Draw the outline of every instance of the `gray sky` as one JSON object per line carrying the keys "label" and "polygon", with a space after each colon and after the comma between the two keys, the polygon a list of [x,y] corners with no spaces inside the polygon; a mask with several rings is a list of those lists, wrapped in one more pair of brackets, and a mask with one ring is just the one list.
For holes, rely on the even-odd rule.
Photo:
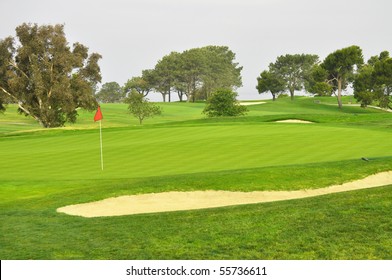
{"label": "gray sky", "polygon": [[[15,27],[25,22],[44,24],[64,23],[67,40],[72,44],[77,41],[89,47],[91,52],[99,52],[103,57],[100,64],[104,82],[116,81],[122,86],[130,77],[140,75],[143,69],[153,68],[158,60],[172,51],[182,51],[187,49],[209,45],[226,45],[236,54],[237,61],[242,67],[243,87],[238,90],[241,99],[257,99],[261,97],[255,88],[257,75],[280,55],[300,53],[318,54],[322,60],[331,52],[355,44],[362,48],[366,60],[384,50],[392,51],[392,0],[330,0],[326,1],[314,0],[179,0],[44,0],[0,0],[0,38],[15,34]],[[161,96],[155,93],[156,97],[148,96],[153,100]]]}

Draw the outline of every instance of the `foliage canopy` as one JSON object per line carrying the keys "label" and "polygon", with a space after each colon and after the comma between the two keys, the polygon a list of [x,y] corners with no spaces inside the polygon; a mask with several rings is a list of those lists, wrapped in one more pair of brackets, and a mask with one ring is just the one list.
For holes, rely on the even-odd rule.
{"label": "foliage canopy", "polygon": [[289,91],[292,100],[294,99],[294,95],[295,91],[302,90],[304,86],[305,78],[308,74],[311,68],[318,60],[318,56],[309,54],[287,54],[278,57],[275,63],[271,63],[269,67],[270,71],[275,75],[281,80],[284,81],[284,88]]}
{"label": "foliage canopy", "polygon": [[187,101],[204,100],[208,98],[212,92],[219,88],[223,88],[234,89],[243,85],[241,75],[242,68],[235,60],[235,53],[230,50],[227,46],[205,46],[207,47],[189,49],[182,52],[172,52],[159,60],[153,69],[143,71],[141,77],[133,77],[126,83],[125,88],[127,92],[134,89],[145,96],[153,90],[162,94],[164,103],[167,97],[170,103],[172,93],[176,91],[181,102],[186,97]]}
{"label": "foliage canopy", "polygon": [[106,103],[117,103],[122,102],[124,98],[124,94],[123,90],[120,85],[116,82],[109,82],[104,84],[103,84],[101,88],[97,94],[96,93],[96,97],[99,102]]}
{"label": "foliage canopy", "polygon": [[361,104],[364,107],[373,103],[375,101],[379,107],[392,109],[392,59],[387,51],[383,51],[379,56],[374,56],[370,58],[365,66],[361,68],[354,82],[354,96]]}
{"label": "foliage canopy", "polygon": [[258,83],[256,87],[259,93],[269,92],[271,93],[273,97],[273,101],[275,101],[277,95],[285,91],[285,84],[284,80],[274,73],[270,71],[264,70],[257,79]]}
{"label": "foliage canopy", "polygon": [[17,103],[19,112],[31,116],[44,127],[54,127],[63,126],[66,121],[75,122],[78,108],[94,110],[97,104],[93,92],[94,86],[101,81],[100,69],[98,62],[101,57],[98,53],[88,54],[88,47],[76,42],[71,49],[66,39],[63,25],[46,25],[28,24],[24,23],[16,28],[16,38],[8,37],[0,41],[0,109],[4,103]]}
{"label": "foliage canopy", "polygon": [[256,87],[259,93],[271,92],[274,101],[277,95],[285,91],[289,91],[292,100],[293,100],[295,91],[302,90],[304,86],[307,77],[313,65],[317,63],[318,59],[318,55],[304,54],[288,54],[277,57],[275,63],[270,63],[268,71],[263,71],[257,79],[258,83]]}
{"label": "foliage canopy", "polygon": [[141,125],[144,119],[159,115],[162,113],[162,109],[158,106],[154,104],[149,102],[144,96],[134,90],[135,91],[132,91],[128,98],[127,98],[125,102],[129,104],[128,108],[130,112],[134,117],[138,118],[140,125]]}
{"label": "foliage canopy", "polygon": [[323,95],[329,92],[336,95],[339,108],[342,108],[342,90],[346,89],[349,83],[353,82],[356,70],[362,67],[363,61],[363,57],[361,48],[357,46],[351,46],[336,51],[328,55],[321,64],[316,66],[316,68],[312,70],[313,77],[310,78],[311,82],[310,91]]}

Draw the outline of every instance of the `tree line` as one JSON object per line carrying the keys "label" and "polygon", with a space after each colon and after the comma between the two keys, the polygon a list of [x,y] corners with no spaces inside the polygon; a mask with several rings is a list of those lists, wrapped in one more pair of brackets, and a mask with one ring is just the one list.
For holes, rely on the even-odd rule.
{"label": "tree line", "polygon": [[159,92],[162,96],[163,102],[170,101],[173,93],[178,95],[178,99],[182,102],[185,98],[187,101],[206,100],[215,89],[224,88],[234,89],[242,86],[241,72],[242,68],[235,60],[235,53],[230,50],[227,46],[205,46],[207,47],[195,48],[181,52],[172,52],[159,60],[153,69],[149,69],[143,70],[140,76],[131,77],[122,87],[116,82],[105,83],[97,94],[98,100],[102,102],[120,102],[130,95],[131,91],[135,91],[145,97],[152,92]]}
{"label": "tree line", "polygon": [[295,91],[303,90],[308,93],[320,96],[336,96],[339,109],[342,108],[342,91],[347,89],[351,85],[353,88],[355,98],[360,102],[361,106],[365,107],[373,103],[383,108],[387,108],[392,109],[392,59],[388,51],[381,52],[380,55],[372,56],[365,64],[363,58],[362,49],[358,46],[350,46],[333,52],[326,57],[322,62],[317,55],[307,54],[282,55],[278,57],[274,63],[270,63],[268,70],[264,70],[257,79],[257,84],[256,88],[259,93],[271,93],[274,101],[281,94],[288,92],[293,100]]}
{"label": "tree line", "polygon": [[[0,40],[0,112],[5,110],[8,103],[17,104],[19,113],[31,116],[44,127],[55,127],[62,126],[67,122],[76,122],[78,109],[95,110],[99,102],[147,102],[146,97],[152,92],[161,93],[163,101],[171,101],[172,94],[177,94],[180,101],[194,102],[198,100],[228,100],[238,107],[227,110],[227,114],[242,114],[246,111],[235,103],[236,89],[242,86],[241,67],[235,60],[235,54],[226,46],[209,46],[171,53],[161,58],[152,69],[144,69],[139,76],[132,77],[122,86],[115,82],[105,83],[98,92],[96,87],[101,81],[99,62],[101,55],[97,53],[89,53],[88,47],[77,42],[70,46],[64,34],[64,25],[41,25],[24,23],[16,28],[16,37],[8,37]],[[361,48],[356,45],[331,52],[322,62],[315,54],[287,54],[281,56],[257,77],[257,89],[259,93],[271,93],[274,100],[283,93],[289,93],[293,100],[296,91],[305,91],[312,94],[331,96],[336,95],[340,109],[342,105],[341,97],[343,91],[352,84],[354,91],[354,97],[364,106],[375,104],[385,108],[391,108],[392,100],[392,59],[388,51],[383,51],[378,55],[372,56],[365,64]],[[214,112],[217,107],[209,106],[205,114],[219,116],[221,112]],[[150,108],[146,116],[159,113],[157,108]],[[131,98],[135,93],[143,98]],[[216,92],[222,95],[213,97]]]}
{"label": "tree line", "polygon": [[161,93],[164,101],[171,101],[172,94],[176,93],[181,101],[185,99],[188,101],[205,100],[215,91],[221,88],[233,90],[242,86],[241,75],[242,68],[235,60],[235,54],[226,46],[209,46],[187,50],[183,52],[173,52],[159,60],[153,69],[142,70],[141,76],[130,78],[122,87],[115,82],[105,83],[97,93],[97,86],[101,81],[101,71],[98,63],[102,56],[97,53],[89,53],[88,48],[80,43],[74,43],[71,47],[66,38],[64,31],[64,25],[41,25],[24,23],[16,28],[16,36],[0,39],[0,112],[6,110],[6,104],[10,103],[17,104],[19,113],[32,117],[44,127],[55,127],[62,126],[67,122],[75,123],[79,109],[95,110],[99,102],[128,102],[132,93],[137,93],[145,98],[152,91]]}

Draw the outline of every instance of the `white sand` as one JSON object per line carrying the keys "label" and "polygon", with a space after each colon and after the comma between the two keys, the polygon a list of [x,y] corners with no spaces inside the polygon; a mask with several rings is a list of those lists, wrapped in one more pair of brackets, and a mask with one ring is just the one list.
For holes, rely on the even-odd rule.
{"label": "white sand", "polygon": [[286,120],[280,120],[275,122],[280,123],[305,123],[310,124],[308,123],[313,123],[313,122],[301,120],[295,119],[288,119]]}
{"label": "white sand", "polygon": [[372,175],[363,179],[339,185],[319,189],[290,191],[266,191],[244,192],[216,191],[173,192],[158,193],[126,196],[110,198],[94,202],[68,206],[60,208],[56,211],[66,214],[87,217],[117,216],[147,213],[166,212],[173,211],[199,209],[211,208],[235,205],[259,203],[304,198],[361,189],[377,187],[392,184],[392,171]]}
{"label": "white sand", "polygon": [[248,106],[253,105],[264,104],[267,102],[240,102],[240,105]]}

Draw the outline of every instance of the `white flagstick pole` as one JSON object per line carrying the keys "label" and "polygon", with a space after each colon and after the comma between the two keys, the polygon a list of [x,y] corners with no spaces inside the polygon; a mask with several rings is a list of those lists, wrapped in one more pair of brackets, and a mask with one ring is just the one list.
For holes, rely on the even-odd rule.
{"label": "white flagstick pole", "polygon": [[102,139],[102,128],[101,124],[102,120],[98,121],[100,122],[100,144],[101,160],[101,168],[103,172],[103,154]]}

